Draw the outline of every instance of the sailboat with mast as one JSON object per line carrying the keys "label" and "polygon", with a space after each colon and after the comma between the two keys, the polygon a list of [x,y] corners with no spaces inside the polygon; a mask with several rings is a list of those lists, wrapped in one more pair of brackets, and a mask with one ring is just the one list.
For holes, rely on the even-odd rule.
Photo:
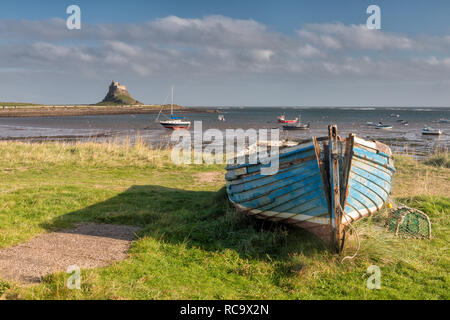
{"label": "sailboat with mast", "polygon": [[192,122],[184,120],[184,117],[180,117],[174,116],[173,109],[174,91],[174,87],[172,84],[171,89],[171,108],[170,119],[166,120],[159,120],[159,115],[160,117],[163,107],[162,107],[157,119],[162,126],[168,129],[175,130],[185,129],[189,131],[191,123]]}

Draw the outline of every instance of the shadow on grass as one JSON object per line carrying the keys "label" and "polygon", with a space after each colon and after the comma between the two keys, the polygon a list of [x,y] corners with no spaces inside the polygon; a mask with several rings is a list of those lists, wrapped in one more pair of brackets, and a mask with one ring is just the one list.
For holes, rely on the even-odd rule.
{"label": "shadow on grass", "polygon": [[229,204],[224,188],[217,192],[193,191],[169,188],[153,185],[140,186],[136,185],[113,198],[57,218],[43,226],[50,231],[72,227],[75,223],[89,222],[133,225],[141,227],[138,237],[149,237],[175,244],[183,243],[188,246],[193,246],[210,251],[220,251],[226,249],[235,250],[242,258],[254,258],[266,260],[272,258],[283,259],[289,259],[292,253],[310,255],[326,250],[322,242],[311,234],[302,230],[251,218],[235,211]]}

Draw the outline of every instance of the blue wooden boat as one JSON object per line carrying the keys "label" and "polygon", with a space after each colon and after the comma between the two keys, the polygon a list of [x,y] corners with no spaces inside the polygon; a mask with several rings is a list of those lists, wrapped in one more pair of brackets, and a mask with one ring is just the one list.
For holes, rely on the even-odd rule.
{"label": "blue wooden boat", "polygon": [[387,145],[374,141],[367,141],[351,134],[346,138],[338,137],[336,125],[334,125],[329,127],[328,137],[317,138],[313,137],[311,141],[290,147],[281,148],[276,156],[279,160],[279,169],[274,175],[262,175],[261,169],[271,164],[266,164],[268,159],[252,164],[231,164],[227,166],[226,182],[229,199],[237,209],[251,216],[275,222],[285,223],[306,229],[323,240],[335,250],[341,250],[344,244],[346,227],[352,222],[372,214],[381,209],[385,204],[390,194],[392,176],[395,171],[391,150]]}

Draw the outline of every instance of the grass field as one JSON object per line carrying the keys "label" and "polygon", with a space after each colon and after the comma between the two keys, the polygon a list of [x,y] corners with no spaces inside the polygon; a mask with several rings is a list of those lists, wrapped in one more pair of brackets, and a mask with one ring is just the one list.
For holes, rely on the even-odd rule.
{"label": "grass field", "polygon": [[0,107],[4,107],[2,106],[8,107],[12,107],[16,106],[16,107],[33,106],[41,106],[38,104],[27,103],[19,102],[0,102]]}
{"label": "grass field", "polygon": [[[441,161],[418,162],[406,156],[397,156],[397,171],[393,187],[393,200],[421,209],[431,217],[434,237],[430,240],[407,240],[396,238],[383,227],[386,216],[385,212],[357,222],[355,226],[361,239],[361,249],[355,259],[341,263],[343,255],[352,255],[356,248],[355,236],[351,236],[342,256],[329,253],[323,245],[307,232],[256,221],[234,212],[228,204],[224,190],[223,165],[177,166],[170,161],[170,152],[166,150],[149,150],[144,144],[128,145],[86,143],[82,144],[0,142],[0,247],[6,247],[23,242],[39,234],[52,231],[86,221],[136,225],[142,227],[128,259],[103,268],[82,271],[82,290],[70,290],[65,287],[67,273],[48,275],[41,284],[30,286],[0,280],[0,296],[4,299],[450,299],[449,275],[450,263],[449,253],[450,169]],[[367,269],[371,264],[381,267],[381,290],[366,289]]]}

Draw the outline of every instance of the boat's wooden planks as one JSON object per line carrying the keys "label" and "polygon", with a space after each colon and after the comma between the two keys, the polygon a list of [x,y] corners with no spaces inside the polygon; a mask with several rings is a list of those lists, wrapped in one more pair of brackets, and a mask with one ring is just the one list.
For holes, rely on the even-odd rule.
{"label": "boat's wooden planks", "polygon": [[[278,213],[274,215],[270,215],[270,217],[272,221],[284,219],[293,218],[298,215],[299,216],[301,216],[301,220],[308,220],[314,218],[327,216],[329,219],[328,210],[323,211],[323,208],[319,207],[314,207],[312,208],[307,210],[307,214],[303,213],[288,212],[278,212],[277,210]],[[265,213],[260,213],[263,214]]]}
{"label": "boat's wooden planks", "polygon": [[249,174],[243,175],[236,179],[232,180],[227,180],[226,185],[231,187],[231,186],[243,184],[261,179],[265,179],[268,177],[283,173],[284,172],[292,170],[299,167],[304,163],[315,159],[315,156],[308,157],[297,159],[288,163],[283,163],[280,167],[279,171],[273,175],[263,175],[257,172],[254,172]]}
{"label": "boat's wooden planks", "polygon": [[395,170],[390,163],[391,158],[388,153],[380,152],[378,150],[379,145],[375,142],[362,143],[360,138],[354,140],[358,144],[362,144],[367,148],[372,148],[373,152],[359,147],[354,147],[353,153],[354,155],[350,171],[348,183],[348,194],[345,201],[344,207],[345,215],[342,220],[344,224],[358,219],[367,215],[372,214],[383,206],[387,200],[390,193],[392,175]]}
{"label": "boat's wooden planks", "polygon": [[367,159],[360,158],[356,157],[353,157],[352,162],[359,163],[366,166],[369,166],[369,169],[372,168],[372,170],[376,170],[376,172],[380,172],[383,173],[389,177],[391,177],[395,171],[375,163]]}
{"label": "boat's wooden planks", "polygon": [[[276,210],[279,211],[300,214],[308,216],[318,216],[326,214],[329,218],[328,207],[326,200],[327,199],[323,199],[322,195],[316,195],[310,194],[303,198],[302,197],[302,201],[298,201],[298,203],[296,206],[284,209],[282,208]],[[285,206],[288,207],[288,205]]]}
{"label": "boat's wooden planks", "polygon": [[318,209],[315,213],[315,215],[309,215],[292,213],[284,212],[278,212],[268,211],[262,212],[257,209],[253,209],[248,211],[248,215],[257,217],[258,218],[276,222],[284,221],[291,224],[297,224],[298,222],[307,221],[317,224],[322,224],[329,225],[329,216],[328,211],[322,212],[321,213]]}
{"label": "boat's wooden planks", "polygon": [[347,198],[347,203],[356,210],[360,214],[360,218],[369,214],[369,209],[368,209],[370,206],[363,205],[365,204],[361,202],[353,196]]}
{"label": "boat's wooden planks", "polygon": [[346,224],[350,222],[352,222],[363,216],[357,211],[357,210],[347,203],[345,204],[344,210],[345,214],[344,214],[342,222]]}
{"label": "boat's wooden planks", "polygon": [[360,148],[354,148],[353,151],[354,156],[358,157],[359,158],[366,159],[374,163],[382,166],[391,170],[395,170],[389,163],[389,162],[388,158],[379,155]]}
{"label": "boat's wooden planks", "polygon": [[355,136],[354,140],[355,144],[360,145],[364,147],[372,149],[375,153],[377,149],[376,143],[373,141],[368,141],[363,139],[356,136]]}
{"label": "boat's wooden planks", "polygon": [[[377,210],[381,208],[384,202],[382,198],[381,200],[376,196],[372,196],[370,189],[362,185],[356,183],[352,183],[349,189],[349,193],[348,197],[350,197],[354,198],[363,204],[366,208],[377,207]],[[371,198],[375,197],[375,199]]]}
{"label": "boat's wooden planks", "polygon": [[[232,173],[233,179],[231,179],[231,174],[227,180],[228,185],[234,185],[248,183],[260,179],[265,179],[271,175],[262,175],[260,172],[260,166],[255,164],[255,168],[251,167],[247,168],[241,168],[228,171]],[[304,163],[315,159],[315,154],[311,151],[310,151],[300,154],[294,159],[286,159],[279,163],[279,170],[274,176],[301,166]],[[242,173],[244,169],[246,173]],[[246,172],[251,171],[248,173]]]}
{"label": "boat's wooden planks", "polygon": [[248,185],[244,192],[234,193],[231,185],[229,189],[231,191],[230,196],[234,202],[241,202],[248,201],[255,198],[261,197],[270,193],[277,190],[291,186],[293,184],[301,184],[303,180],[307,179],[312,176],[316,175],[314,168],[315,163],[311,163],[309,166],[300,168],[294,171],[298,173],[287,177],[283,179],[277,179],[274,177],[273,181],[268,184],[261,187],[255,187],[251,185]]}
{"label": "boat's wooden planks", "polygon": [[[287,201],[295,199],[297,190],[308,192],[310,190],[314,190],[313,186],[317,184],[318,180],[316,176],[312,175],[304,179],[304,180],[287,185],[285,187],[278,189],[266,194],[262,197],[256,198],[241,203],[249,207],[255,208],[259,208],[263,206],[272,205],[276,205],[281,202],[280,198]],[[295,194],[290,194],[295,192]]]}
{"label": "boat's wooden planks", "polygon": [[260,179],[251,180],[245,183],[234,185],[229,185],[229,190],[234,194],[247,191],[265,186],[270,188],[270,184],[277,183],[284,180],[292,177],[296,177],[300,174],[307,176],[316,172],[316,167],[313,161],[297,166],[296,167],[271,176],[264,176]]}
{"label": "boat's wooden planks", "polygon": [[389,196],[389,192],[368,180],[363,177],[356,175],[352,172],[349,177],[349,186],[352,185],[360,185],[364,187],[364,190],[370,194],[372,198],[376,199],[380,199],[382,201],[386,201],[387,197]]}
{"label": "boat's wooden planks", "polygon": [[370,166],[366,166],[366,165],[355,162],[354,161],[351,168],[351,172],[363,177],[372,182],[378,185],[384,189],[384,190],[389,191],[390,189],[391,177],[387,175],[383,174],[379,171]]}
{"label": "boat's wooden planks", "polygon": [[252,208],[259,208],[263,206],[274,204],[278,201],[278,198],[296,190],[304,188],[308,185],[309,181],[314,181],[315,177],[313,176],[308,178],[306,182],[297,182],[271,192],[260,197],[254,198],[245,199],[242,201],[236,201],[247,207]]}
{"label": "boat's wooden planks", "polygon": [[[359,203],[352,199],[351,203],[347,202],[345,208],[345,214],[344,214],[342,219],[342,223],[346,225],[351,222],[355,221],[359,219],[367,216],[373,213],[377,210],[376,207],[372,207],[368,209]],[[358,207],[359,209],[355,208]]]}
{"label": "boat's wooden planks", "polygon": [[233,180],[237,179],[241,176],[247,174],[247,167],[241,167],[243,168],[239,168],[227,171],[226,175],[225,176],[226,180]]}
{"label": "boat's wooden planks", "polygon": [[286,207],[282,209],[292,207],[292,204],[297,202],[300,198],[304,202],[306,194],[315,194],[319,197],[323,198],[321,192],[320,188],[316,184],[320,182],[315,175],[309,179],[310,181],[303,183],[297,187],[293,190],[283,190],[284,194],[278,197],[269,203],[258,207],[259,209],[264,210],[273,210],[276,208],[281,210],[280,207],[286,205]]}
{"label": "boat's wooden planks", "polygon": [[[265,206],[257,209],[264,211],[275,211],[297,213],[304,213],[307,209],[303,208],[309,208],[320,207],[325,208],[328,212],[328,207],[326,199],[323,191],[314,190],[310,190],[302,194],[285,202],[276,201],[273,206]],[[308,212],[304,214],[309,214]]]}
{"label": "boat's wooden planks", "polygon": [[[285,163],[289,163],[298,159],[307,158],[308,158],[314,155],[313,150],[309,149],[308,150],[304,150],[300,152],[296,152],[285,157],[279,159],[279,166],[283,166]],[[258,163],[258,164],[247,167],[247,171],[249,174],[252,173],[259,172],[261,171],[261,167],[267,167],[270,165],[268,164],[262,164]]]}
{"label": "boat's wooden planks", "polygon": [[[226,174],[226,179],[230,181],[240,179],[242,176],[247,175],[258,174],[261,170],[262,167],[267,167],[271,164],[263,164],[259,162],[255,164],[250,164],[247,166],[228,170]],[[301,159],[311,160],[315,156],[314,151],[315,150],[307,149],[289,155],[283,158],[279,158],[279,168],[282,169],[291,163],[293,164],[302,162]]]}
{"label": "boat's wooden planks", "polygon": [[[293,147],[289,147],[283,148],[279,151],[277,155],[265,157],[259,159],[258,163],[269,163],[274,160],[279,159],[285,158],[293,155],[297,153],[303,152],[309,150],[314,149],[314,145],[312,141],[310,142],[298,145]],[[246,159],[245,163],[241,164],[231,164],[227,165],[226,170],[232,170],[244,167],[248,167],[256,164],[250,164],[248,160],[248,155],[244,158]]]}

